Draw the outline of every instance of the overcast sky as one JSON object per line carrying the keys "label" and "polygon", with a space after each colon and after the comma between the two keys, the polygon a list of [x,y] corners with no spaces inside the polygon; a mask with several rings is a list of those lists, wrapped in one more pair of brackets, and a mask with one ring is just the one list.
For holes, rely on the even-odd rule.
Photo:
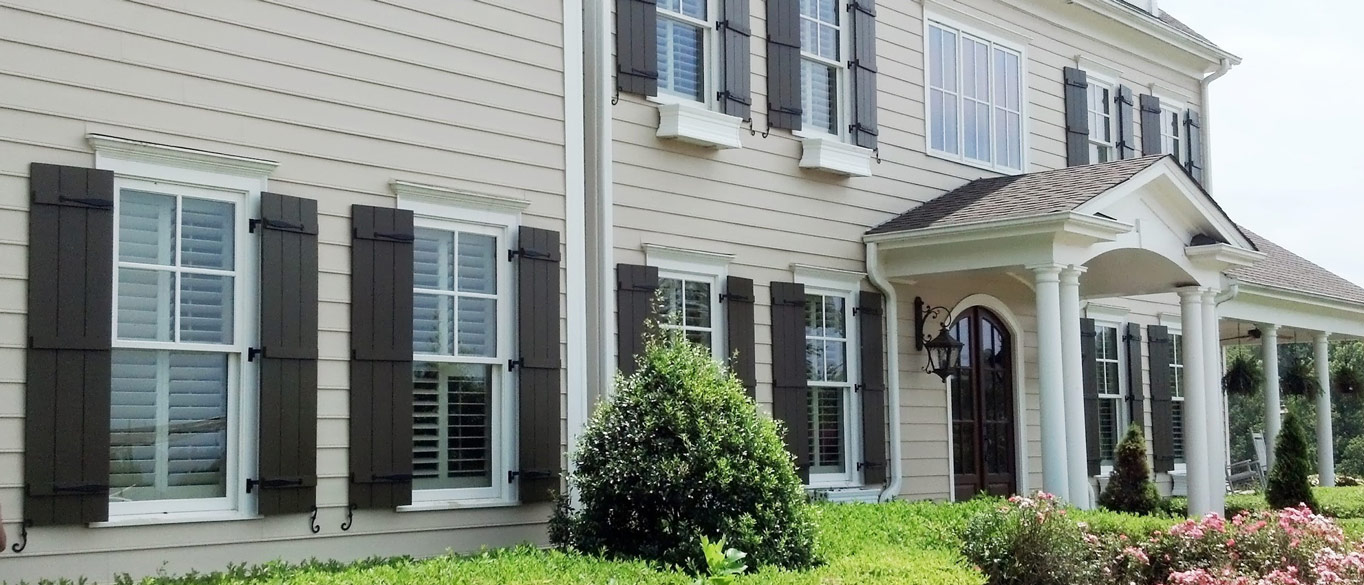
{"label": "overcast sky", "polygon": [[1364,285],[1364,147],[1364,45],[1364,3],[1357,0],[1299,0],[1292,2],[1261,0],[1160,0],[1160,6],[1228,51],[1240,56],[1244,62],[1212,85],[1213,194],[1235,221],[1355,283]]}

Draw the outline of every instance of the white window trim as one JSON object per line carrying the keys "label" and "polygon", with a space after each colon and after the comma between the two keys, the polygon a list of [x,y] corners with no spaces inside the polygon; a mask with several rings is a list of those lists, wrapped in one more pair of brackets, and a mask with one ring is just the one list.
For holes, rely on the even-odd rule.
{"label": "white window trim", "polygon": [[[1119,160],[1118,144],[1120,132],[1116,99],[1118,90],[1122,83],[1122,73],[1117,69],[1081,55],[1076,57],[1076,66],[1085,72],[1089,86],[1086,91],[1086,116],[1093,110],[1093,104],[1089,103],[1088,96],[1094,84],[1109,89],[1110,109],[1109,118],[1111,142],[1107,143],[1096,142],[1093,138],[1093,127],[1087,139],[1087,146],[1092,150],[1096,148],[1107,148],[1111,153],[1110,161]],[[1091,158],[1090,163],[1099,162]]]}
{"label": "white window trim", "polygon": [[[517,373],[507,369],[505,365],[516,347],[516,293],[514,267],[498,254],[498,288],[505,292],[498,296],[498,328],[497,355],[492,358],[458,358],[461,363],[487,363],[495,367],[495,396],[491,406],[494,427],[490,431],[490,486],[470,488],[414,489],[411,505],[401,508],[408,511],[517,505],[518,492],[515,483],[500,481],[511,470],[516,469],[518,441],[516,386]],[[514,247],[520,224],[520,211],[529,202],[501,196],[453,190],[394,180],[391,185],[400,196],[396,207],[413,211],[415,227],[498,234],[498,251]],[[414,361],[441,361],[428,359],[414,354]]]}
{"label": "white window trim", "polygon": [[720,301],[720,295],[725,292],[725,283],[728,276],[728,267],[734,256],[730,254],[707,252],[646,243],[643,247],[646,255],[646,265],[659,268],[659,279],[668,278],[710,282],[712,358],[726,364],[729,349],[727,345],[727,317],[725,308]]}
{"label": "white window trim", "polygon": [[698,19],[661,8],[657,8],[658,18],[676,21],[698,27],[702,30],[702,100],[695,100],[689,97],[670,92],[660,85],[656,96],[650,96],[649,100],[662,104],[675,103],[684,103],[698,105],[708,110],[714,110],[718,105],[717,93],[718,89],[717,79],[722,65],[719,56],[719,38],[716,24],[719,20],[719,0],[706,0],[706,19]]}
{"label": "white window trim", "polygon": [[[1186,457],[1176,457],[1171,474],[1181,474],[1185,473],[1187,468]],[[1178,327],[1171,327],[1167,329],[1171,340],[1172,347],[1172,351],[1179,345],[1175,343],[1174,336],[1180,336],[1182,339],[1182,330]],[[1176,396],[1172,386],[1171,398],[1172,403],[1175,402],[1186,403],[1186,396]],[[1170,367],[1173,368],[1177,367],[1181,376],[1183,372],[1184,364],[1176,365],[1172,363]],[[1177,384],[1182,384],[1182,379],[1172,378],[1172,385]],[[1179,351],[1182,351],[1182,347],[1179,347]]]}
{"label": "white window trim", "polygon": [[[1129,383],[1124,365],[1126,361],[1126,348],[1123,339],[1125,322],[1118,320],[1112,320],[1104,318],[1096,318],[1086,313],[1089,317],[1094,319],[1096,330],[1103,328],[1110,328],[1114,330],[1116,356],[1118,367],[1118,391],[1117,395],[1109,394],[1099,394],[1099,400],[1117,400],[1115,437],[1113,438],[1115,452],[1125,433],[1127,425],[1123,423],[1128,420],[1128,405],[1125,399],[1128,393]],[[1100,477],[1107,478],[1114,468],[1114,461],[1108,460],[1101,463],[1101,470]],[[1096,361],[1100,359],[1096,353]]]}
{"label": "white window trim", "polygon": [[[240,354],[258,341],[259,294],[259,242],[244,233],[249,219],[259,215],[260,194],[268,189],[268,174],[278,165],[272,161],[216,153],[95,134],[86,137],[95,151],[95,168],[115,172],[115,222],[121,189],[127,184],[201,198],[209,191],[228,192],[236,195],[215,197],[235,202],[237,227],[234,253],[238,263],[234,285],[233,343],[229,345],[182,343],[132,342],[139,348],[170,350],[210,349],[229,353],[227,442],[229,454],[224,498],[110,502],[108,525],[134,523],[154,519],[164,522],[188,522],[238,519],[255,515],[256,497],[245,492],[245,480],[258,466],[258,362],[240,359]],[[117,335],[117,298],[115,294],[112,309],[113,335]],[[118,258],[118,240],[115,234],[113,255]],[[130,347],[114,338],[114,347]]]}
{"label": "white window trim", "polygon": [[[966,14],[937,3],[924,2],[925,11],[922,21],[923,65],[924,141],[924,152],[929,156],[1005,175],[1024,174],[1029,166],[1030,141],[1028,49],[1032,38],[1019,32]],[[1020,111],[1020,168],[1014,169],[995,163],[994,124],[996,106],[992,100],[990,109],[991,137],[990,149],[992,162],[987,163],[966,157],[963,140],[964,124],[958,107],[958,154],[932,147],[932,119],[930,75],[931,57],[927,44],[933,23],[955,30],[957,34],[958,68],[953,74],[958,78],[956,98],[959,103],[963,98],[960,77],[960,40],[963,33],[991,44],[991,60],[994,48],[998,47],[1017,54],[1019,58]],[[990,67],[992,84],[991,89],[993,94],[993,67]]]}
{"label": "white window trim", "polygon": [[791,264],[794,281],[804,285],[806,294],[845,297],[845,321],[847,325],[846,360],[848,392],[844,410],[844,458],[847,469],[844,473],[822,474],[811,473],[806,487],[814,489],[859,487],[863,485],[861,472],[857,463],[864,460],[861,436],[861,397],[855,389],[860,382],[860,342],[857,319],[853,310],[857,306],[861,283],[865,273],[797,264]]}
{"label": "white window trim", "polygon": [[724,65],[720,53],[720,38],[716,23],[719,19],[720,0],[707,0],[707,17],[706,22],[659,8],[659,18],[675,20],[700,27],[703,31],[702,50],[702,100],[697,100],[670,92],[660,86],[657,95],[645,98],[657,107],[659,114],[656,136],[705,147],[719,149],[742,148],[741,127],[743,119],[720,112],[719,87]]}

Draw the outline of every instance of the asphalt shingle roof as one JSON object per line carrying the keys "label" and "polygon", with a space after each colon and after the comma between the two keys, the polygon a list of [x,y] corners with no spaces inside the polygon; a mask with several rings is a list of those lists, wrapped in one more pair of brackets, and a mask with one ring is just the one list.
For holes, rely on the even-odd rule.
{"label": "asphalt shingle roof", "polygon": [[979,179],[924,203],[870,230],[869,235],[985,221],[1069,211],[1131,178],[1162,159],[1164,155],[1153,155],[1147,157],[1010,176]]}
{"label": "asphalt shingle roof", "polygon": [[1227,274],[1245,283],[1288,290],[1307,294],[1330,297],[1350,302],[1364,304],[1364,288],[1319,266],[1304,258],[1241,226],[1241,231],[1268,257],[1253,265],[1229,270]]}

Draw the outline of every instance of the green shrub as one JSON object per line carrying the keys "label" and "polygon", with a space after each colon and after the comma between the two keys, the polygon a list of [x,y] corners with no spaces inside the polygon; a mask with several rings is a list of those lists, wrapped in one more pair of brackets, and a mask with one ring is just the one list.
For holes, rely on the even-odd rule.
{"label": "green shrub", "polygon": [[1116,448],[1114,468],[1110,475],[1108,484],[1098,498],[1098,504],[1103,508],[1111,511],[1145,515],[1154,513],[1159,509],[1161,499],[1153,482],[1146,456],[1145,440],[1140,425],[1134,424],[1129,427],[1125,437]]}
{"label": "green shrub", "polygon": [[1341,475],[1364,477],[1364,436],[1358,436],[1348,441],[1342,446],[1336,471]]}
{"label": "green shrub", "polygon": [[1266,499],[1270,506],[1278,509],[1295,507],[1304,504],[1316,511],[1319,507],[1313,495],[1308,478],[1312,471],[1312,465],[1309,460],[1304,428],[1296,413],[1291,409],[1285,417],[1277,439],[1274,453],[1275,463],[1267,482]]}
{"label": "green shrub", "polygon": [[1091,583],[1096,576],[1097,567],[1087,546],[1081,524],[1064,518],[1067,510],[1058,507],[1050,494],[1038,493],[1036,498],[1014,497],[1005,505],[991,511],[978,513],[971,518],[963,535],[962,553],[980,568],[991,585],[1070,585],[1078,583]]}
{"label": "green shrub", "polygon": [[569,480],[579,497],[580,509],[558,506],[555,517],[554,543],[584,552],[655,561],[696,572],[705,567],[697,552],[703,537],[719,539],[746,553],[755,565],[802,569],[816,564],[814,516],[775,422],[759,415],[740,382],[711,357],[709,350],[686,341],[678,330],[650,333],[638,372],[627,378],[618,378],[614,396],[593,414],[575,454],[576,470]]}

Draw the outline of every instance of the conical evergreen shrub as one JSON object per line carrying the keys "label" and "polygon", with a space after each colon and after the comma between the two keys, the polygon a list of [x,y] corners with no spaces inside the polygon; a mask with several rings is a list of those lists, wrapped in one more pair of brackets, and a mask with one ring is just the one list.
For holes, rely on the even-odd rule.
{"label": "conical evergreen shrub", "polygon": [[1098,504],[1103,508],[1111,511],[1145,515],[1153,513],[1160,507],[1161,501],[1155,486],[1151,479],[1151,474],[1146,455],[1146,444],[1140,425],[1132,424],[1115,451],[1115,464],[1107,485],[1099,497]]}
{"label": "conical evergreen shrub", "polygon": [[679,330],[650,331],[637,373],[617,380],[615,394],[593,414],[573,457],[577,466],[569,481],[581,504],[574,510],[562,499],[551,523],[551,540],[584,553],[655,561],[697,572],[705,568],[704,558],[699,554],[703,536],[745,552],[754,565],[800,569],[816,564],[814,515],[775,421],[759,414],[737,377],[712,358],[710,350],[687,341]]}
{"label": "conical evergreen shrub", "polygon": [[1312,472],[1305,435],[1306,432],[1296,412],[1290,409],[1282,421],[1282,427],[1276,441],[1274,454],[1275,462],[1268,479],[1266,494],[1266,499],[1270,506],[1277,509],[1296,507],[1300,504],[1305,504],[1314,510],[1320,510],[1312,492],[1308,477]]}

